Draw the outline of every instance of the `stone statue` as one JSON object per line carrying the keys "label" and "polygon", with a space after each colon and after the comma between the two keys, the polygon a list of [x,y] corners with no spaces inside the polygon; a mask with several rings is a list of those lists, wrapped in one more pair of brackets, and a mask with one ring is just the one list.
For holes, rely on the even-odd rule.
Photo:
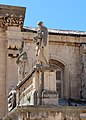
{"label": "stone statue", "polygon": [[28,60],[27,53],[23,51],[24,45],[24,41],[22,41],[21,47],[19,49],[20,54],[19,55],[16,61],[16,62],[18,65],[18,80],[20,81],[24,79],[25,77],[26,72],[27,73],[25,68],[27,63],[28,66]]}
{"label": "stone statue", "polygon": [[46,27],[44,25],[42,21],[38,22],[38,25],[37,36],[34,37],[34,41],[36,45],[36,56],[37,64],[48,64],[49,62],[48,57],[49,59],[48,54],[48,31]]}

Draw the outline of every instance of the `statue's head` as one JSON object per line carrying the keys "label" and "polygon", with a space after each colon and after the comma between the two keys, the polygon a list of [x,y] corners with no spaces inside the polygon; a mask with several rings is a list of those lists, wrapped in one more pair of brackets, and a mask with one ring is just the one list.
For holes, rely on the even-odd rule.
{"label": "statue's head", "polygon": [[41,21],[38,22],[38,27],[41,29],[44,25],[45,24]]}

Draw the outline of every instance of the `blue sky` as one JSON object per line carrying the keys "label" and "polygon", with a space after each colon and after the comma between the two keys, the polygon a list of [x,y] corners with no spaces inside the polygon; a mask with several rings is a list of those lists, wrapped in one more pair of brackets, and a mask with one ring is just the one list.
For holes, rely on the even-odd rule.
{"label": "blue sky", "polygon": [[86,31],[86,0],[0,0],[0,4],[14,5],[17,6],[25,6],[27,9],[26,13],[26,17],[25,21],[24,26],[30,26],[37,27],[37,22],[40,20],[44,21],[45,25],[49,28],[60,29],[69,30],[73,30]]}

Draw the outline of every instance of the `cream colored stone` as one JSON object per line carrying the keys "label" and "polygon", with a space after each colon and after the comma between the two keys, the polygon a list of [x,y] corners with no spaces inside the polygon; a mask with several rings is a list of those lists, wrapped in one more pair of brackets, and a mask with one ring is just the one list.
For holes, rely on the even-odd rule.
{"label": "cream colored stone", "polygon": [[[54,64],[58,66],[62,69],[62,89],[61,94],[62,92],[62,97],[75,99],[80,99],[80,95],[81,87],[84,88],[86,83],[86,46],[79,46],[83,43],[84,44],[86,44],[86,37],[78,36],[72,36],[62,35],[56,34],[58,35],[53,34],[51,35],[50,33],[49,38],[49,59],[53,61],[53,65]],[[28,57],[28,61],[29,65],[28,69],[28,73],[31,71],[34,66],[36,62],[35,53],[35,46],[33,42],[33,37],[36,34],[28,30],[28,32],[23,31],[22,33],[21,30],[19,26],[17,27],[12,26],[4,28],[3,26],[3,29],[0,25],[0,118],[2,118],[7,111],[7,100],[8,94],[11,90],[11,89],[17,85],[18,81],[18,68],[16,64],[16,57],[9,57],[8,54],[15,56],[20,53],[16,50],[14,49],[16,45],[17,50],[21,44],[21,41],[24,40],[25,44],[24,49],[27,53]],[[39,75],[37,71],[36,72],[33,78],[27,82],[20,88],[20,93],[17,95],[21,94],[20,99],[21,97],[21,103],[23,103],[23,95],[22,91],[25,89],[23,88],[28,88],[27,90],[23,92],[26,92],[24,93],[28,95],[32,95],[34,92],[34,90],[39,90],[40,82],[40,73]],[[44,88],[48,90],[56,90],[56,76],[55,72],[51,72],[47,71],[44,74]],[[86,90],[84,90],[82,96],[83,94],[86,99]],[[24,102],[26,102],[26,98],[24,96]],[[6,13],[7,10],[5,10],[3,14]],[[54,119],[52,116],[50,119]],[[11,47],[11,49],[7,49]],[[83,71],[82,73],[82,69],[83,67]],[[30,99],[33,99],[33,97],[31,96],[32,98]],[[28,87],[29,86],[30,86],[29,89]],[[32,92],[32,93],[30,92],[31,90]],[[33,84],[32,82],[33,80]]]}
{"label": "cream colored stone", "polygon": [[54,91],[56,91],[56,75],[55,71],[53,72],[46,71],[45,73],[44,71],[44,89]]}

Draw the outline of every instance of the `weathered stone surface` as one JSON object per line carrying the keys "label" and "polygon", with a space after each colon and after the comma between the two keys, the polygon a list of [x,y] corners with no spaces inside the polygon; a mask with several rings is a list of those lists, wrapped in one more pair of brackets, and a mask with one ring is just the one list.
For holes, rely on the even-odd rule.
{"label": "weathered stone surface", "polygon": [[4,116],[6,111],[6,77],[5,79],[6,71],[6,62],[7,52],[6,54],[7,48],[7,40],[5,31],[1,28],[0,29],[0,118]]}
{"label": "weathered stone surface", "polygon": [[[20,25],[21,21],[20,19],[23,15],[23,21],[24,23],[25,9],[26,8],[1,5],[0,6],[0,118],[2,118],[7,111],[7,98],[8,94],[13,87],[15,87],[18,82],[18,69],[16,63],[16,59],[19,53],[18,50],[21,44],[21,41],[24,40],[25,44],[24,49],[28,56],[28,64],[29,62],[28,72],[28,74],[33,67],[34,67],[36,59],[35,56],[35,46],[33,42],[33,38],[35,34],[36,31],[33,31],[29,28],[24,28],[21,33],[21,29]],[[49,35],[49,58],[51,63],[56,66],[61,68],[62,72],[62,80],[61,85],[62,89],[61,90],[62,94],[62,98],[66,97],[64,98],[80,99],[80,97],[86,98],[86,48],[86,34],[81,32],[79,32],[79,36],[77,32],[72,32],[71,37],[69,33],[65,34],[66,32],[65,30],[63,35],[60,30],[60,34],[58,34],[51,32]],[[37,70],[35,74],[28,82],[28,80],[24,83],[22,83],[22,84],[19,91],[18,92],[21,100],[20,103],[30,104],[31,103],[27,102],[27,98],[28,97],[24,96],[27,92],[27,96],[29,96],[34,93],[34,91],[39,89],[39,83],[38,81],[39,75]],[[55,72],[51,74],[54,74],[49,76],[51,76],[49,79],[46,74],[45,76],[46,80],[44,84],[46,89],[50,89],[54,90],[56,89],[55,80]],[[57,114],[54,116],[60,116],[58,117],[50,117],[48,118],[53,120],[53,119],[57,120],[62,115],[58,113],[54,113]],[[33,92],[29,94],[30,90]],[[69,115],[68,113],[67,118]],[[27,87],[30,86],[30,88]],[[70,115],[73,116],[75,115]],[[78,119],[77,117],[76,120]]]}
{"label": "weathered stone surface", "polygon": [[22,27],[23,25],[25,14],[25,8],[23,7],[10,6],[4,5],[0,5],[0,27],[14,26],[18,26]]}
{"label": "weathered stone surface", "polygon": [[86,118],[86,110],[85,108],[75,107],[77,108],[73,107],[58,107],[52,106],[54,107],[37,106],[18,106],[18,107],[14,109],[14,110],[7,114],[8,115],[4,117],[4,120],[8,120],[6,119],[10,118],[14,120],[13,117],[14,119],[17,115],[20,120],[26,119],[33,120],[86,120],[83,118]]}
{"label": "weathered stone surface", "polygon": [[80,48],[80,53],[81,67],[81,98],[82,98],[86,99],[86,44],[82,44]]}

